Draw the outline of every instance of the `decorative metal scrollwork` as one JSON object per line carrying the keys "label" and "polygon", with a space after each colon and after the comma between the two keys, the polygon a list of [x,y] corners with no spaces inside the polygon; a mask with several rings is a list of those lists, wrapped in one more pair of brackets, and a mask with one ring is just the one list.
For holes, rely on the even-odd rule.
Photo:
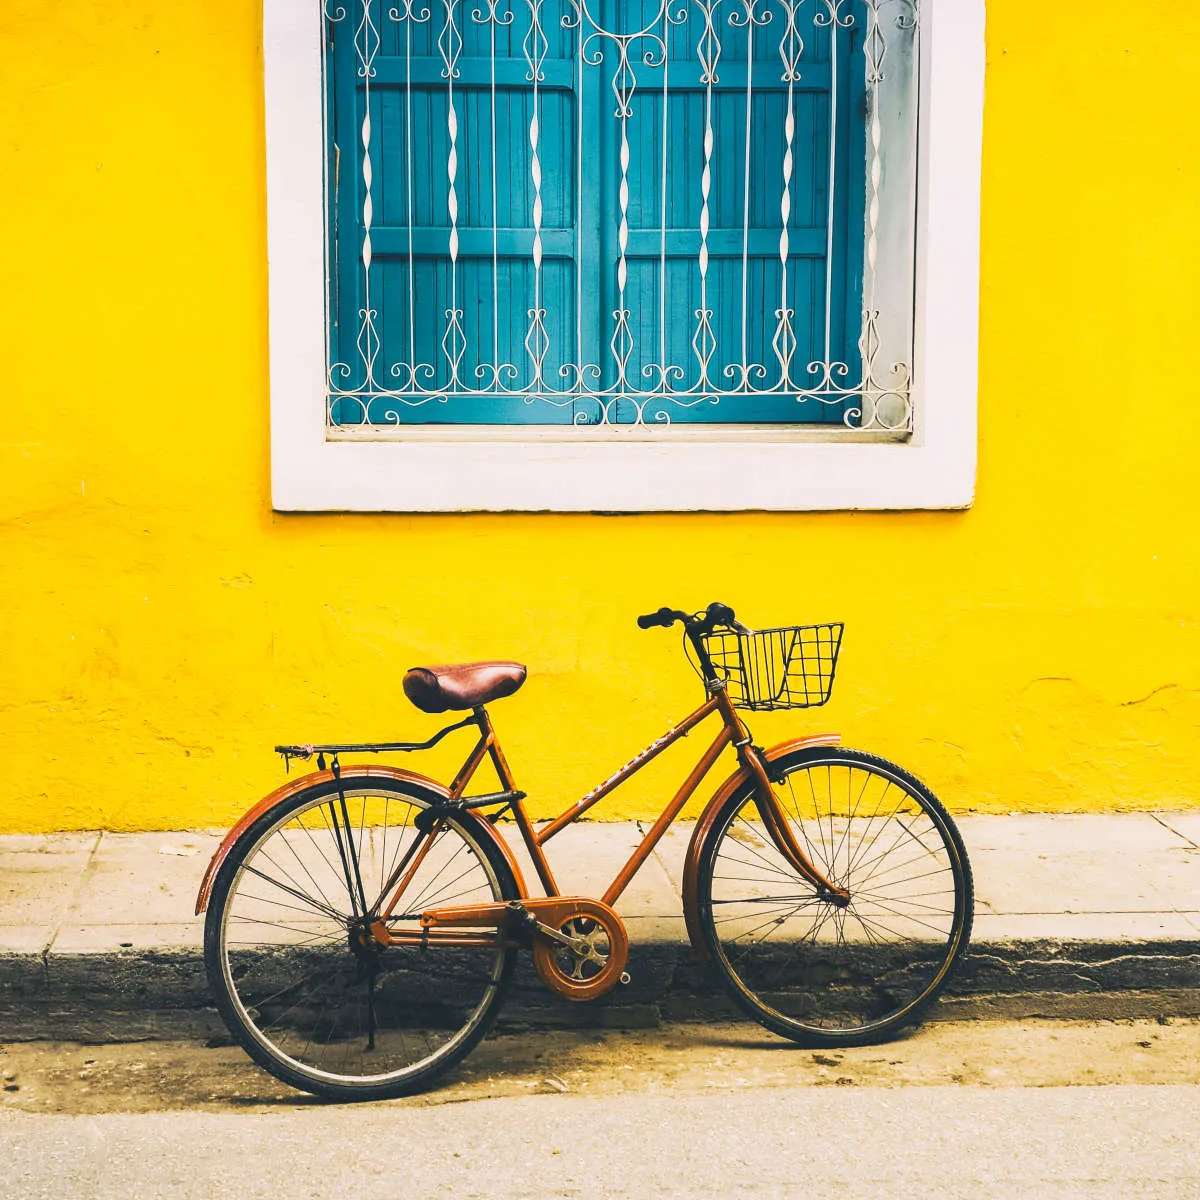
{"label": "decorative metal scrollwork", "polygon": [[[911,367],[892,339],[881,337],[881,210],[889,154],[880,97],[896,39],[906,39],[910,51],[896,61],[913,62],[920,0],[661,0],[651,20],[627,32],[606,27],[595,11],[596,0],[437,0],[438,18],[416,0],[403,0],[386,8],[387,20],[402,28],[410,50],[414,29],[429,27],[445,84],[447,152],[444,173],[449,303],[442,309],[438,362],[418,362],[412,314],[416,301],[410,269],[408,354],[381,341],[372,267],[376,159],[389,148],[377,146],[371,120],[371,90],[380,49],[379,0],[321,6],[327,22],[352,24],[358,78],[367,94],[357,153],[362,184],[360,290],[353,361],[332,361],[327,374],[327,422],[331,426],[405,422],[405,411],[458,399],[498,399],[561,409],[593,404],[595,416],[577,410],[578,423],[667,425],[685,409],[748,398],[770,398],[785,406],[810,401],[842,406],[844,424],[857,429],[909,430],[912,422]],[[525,311],[524,362],[488,361],[466,370],[468,343],[461,289],[460,187],[463,174],[457,82],[461,79],[465,22],[490,28],[494,130],[497,31],[513,26],[517,10],[522,14],[520,43],[532,107],[528,125],[532,290]],[[543,289],[546,247],[542,109],[550,42],[547,8],[558,8],[558,27],[574,34],[576,77],[607,63],[617,150],[615,297],[604,361],[557,361]],[[797,197],[796,97],[805,80],[807,46],[801,19],[807,12],[815,35],[831,39],[833,88],[838,88],[838,30],[856,30],[865,108],[862,318],[855,369],[835,356],[830,324],[837,141],[836,106],[831,100],[823,356],[806,363],[800,353],[788,272],[793,271],[791,223]],[[663,71],[663,147],[674,29],[693,21],[694,57],[702,103],[694,267],[699,303],[691,312],[690,361],[666,361],[666,219],[664,215],[658,358],[635,371],[635,330],[646,323],[629,301],[630,179],[636,161],[629,134],[643,70]],[[716,369],[738,343],[738,335],[718,328],[711,293],[714,162],[720,152],[714,123],[713,96],[729,31],[746,40],[746,149],[742,181],[743,232],[740,355]],[[769,58],[786,88],[785,116],[776,134],[783,144],[778,211],[779,293],[766,363],[750,358],[747,331],[751,323],[747,260],[750,199],[750,128],[754,79]],[[406,146],[413,137],[409,109]],[[497,282],[492,312],[501,304]]]}

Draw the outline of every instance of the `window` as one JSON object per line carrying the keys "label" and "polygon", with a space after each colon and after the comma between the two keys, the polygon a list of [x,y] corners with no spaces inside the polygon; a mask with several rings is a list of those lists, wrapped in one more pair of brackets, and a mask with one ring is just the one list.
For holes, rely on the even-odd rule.
{"label": "window", "polygon": [[686,509],[958,506],[969,502],[973,483],[982,0],[542,0],[354,0],[321,6],[268,0],[265,9],[271,283],[273,492],[277,508],[452,509]]}

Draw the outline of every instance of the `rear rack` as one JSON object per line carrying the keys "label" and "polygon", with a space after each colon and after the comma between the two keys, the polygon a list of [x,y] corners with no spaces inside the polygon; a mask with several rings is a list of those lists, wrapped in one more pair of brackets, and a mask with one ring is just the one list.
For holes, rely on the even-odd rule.
{"label": "rear rack", "polygon": [[291,759],[307,760],[315,755],[323,759],[325,754],[337,756],[341,753],[393,753],[418,751],[431,748],[450,733],[478,723],[473,713],[461,721],[443,728],[426,741],[420,742],[348,743],[276,745],[274,750],[284,758],[285,766],[290,769]]}

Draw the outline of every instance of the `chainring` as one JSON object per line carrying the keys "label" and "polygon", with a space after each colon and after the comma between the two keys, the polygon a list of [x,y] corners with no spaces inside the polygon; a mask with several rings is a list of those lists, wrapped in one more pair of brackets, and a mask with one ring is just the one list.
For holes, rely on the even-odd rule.
{"label": "chainring", "polygon": [[536,937],[533,949],[533,958],[536,970],[543,983],[554,993],[574,1001],[587,1001],[601,996],[622,980],[628,959],[629,941],[623,922],[611,908],[599,901],[577,901],[575,913],[559,921],[556,928],[575,943],[572,948],[543,934]]}

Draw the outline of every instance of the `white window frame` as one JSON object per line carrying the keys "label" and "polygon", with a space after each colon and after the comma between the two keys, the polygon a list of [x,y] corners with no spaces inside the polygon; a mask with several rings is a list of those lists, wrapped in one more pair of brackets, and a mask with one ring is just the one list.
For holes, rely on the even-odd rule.
{"label": "white window frame", "polygon": [[985,0],[922,0],[912,437],[905,441],[863,441],[835,429],[691,429],[662,438],[655,430],[610,428],[599,438],[587,429],[518,427],[508,430],[420,429],[384,440],[330,439],[326,419],[326,304],[321,0],[263,0],[267,164],[272,504],[280,511],[693,511],[965,508],[973,501],[976,469],[980,183],[983,104]]}

